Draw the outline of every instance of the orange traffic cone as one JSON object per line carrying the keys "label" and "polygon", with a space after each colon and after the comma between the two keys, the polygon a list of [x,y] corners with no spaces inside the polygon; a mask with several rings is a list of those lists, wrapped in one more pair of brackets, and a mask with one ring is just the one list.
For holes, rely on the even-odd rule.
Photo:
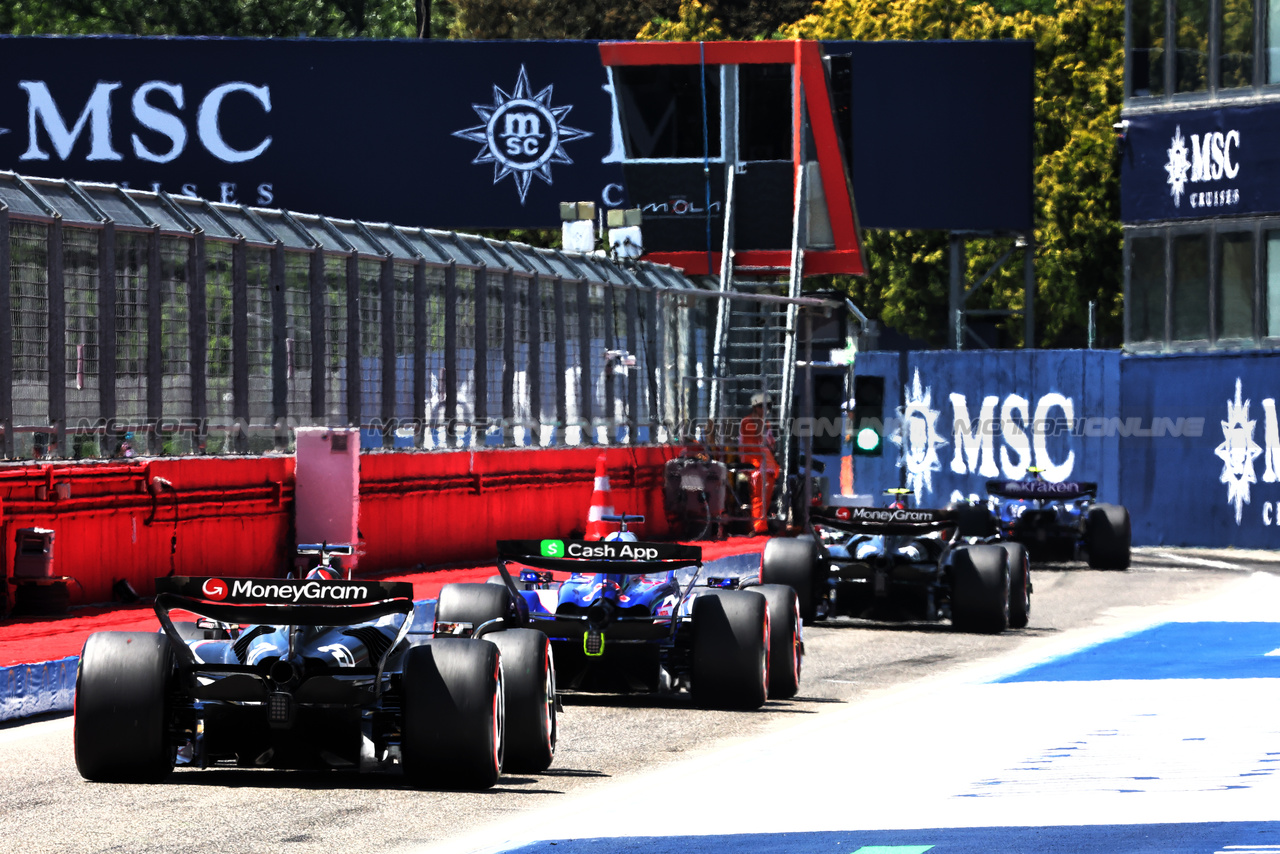
{"label": "orange traffic cone", "polygon": [[611,490],[606,469],[606,455],[602,453],[598,456],[594,488],[589,510],[585,536],[585,540],[602,540],[610,531],[609,523],[603,522],[603,516],[614,514],[611,495]]}

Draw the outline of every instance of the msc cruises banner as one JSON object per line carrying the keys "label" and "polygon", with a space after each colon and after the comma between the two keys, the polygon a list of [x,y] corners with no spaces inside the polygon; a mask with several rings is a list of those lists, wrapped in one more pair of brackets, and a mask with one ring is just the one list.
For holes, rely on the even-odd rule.
{"label": "msc cruises banner", "polygon": [[0,39],[0,168],[26,175],[128,184],[133,188],[374,221],[456,228],[551,225],[559,222],[559,201],[595,200],[624,205],[620,142],[613,133],[612,107],[597,44],[590,42],[460,42],[11,37]]}
{"label": "msc cruises banner", "polygon": [[1121,186],[1121,221],[1133,223],[1280,212],[1280,103],[1256,107],[1190,111],[1129,117],[1122,149]]}
{"label": "msc cruises banner", "polygon": [[[644,172],[643,186],[626,187],[624,124],[634,137],[678,132],[680,101],[653,112],[656,127],[637,127],[618,114],[597,41],[444,41],[0,36],[0,169],[30,176],[116,183],[215,200],[405,225],[450,228],[544,227],[558,225],[560,201],[596,201],[606,208],[641,205],[651,210],[676,203],[697,214],[707,191],[700,158],[668,162],[667,172]],[[830,43],[824,46],[842,65],[836,116],[853,142],[854,194],[864,228],[1027,228],[1030,222],[1031,44],[1026,42]],[[764,229],[790,239],[790,170],[785,161],[752,166],[768,191]],[[724,202],[723,170],[714,170],[710,188],[712,211]],[[739,219],[739,239],[760,244],[769,242],[751,231],[758,216]],[[696,246],[705,244],[705,217],[696,216]]]}

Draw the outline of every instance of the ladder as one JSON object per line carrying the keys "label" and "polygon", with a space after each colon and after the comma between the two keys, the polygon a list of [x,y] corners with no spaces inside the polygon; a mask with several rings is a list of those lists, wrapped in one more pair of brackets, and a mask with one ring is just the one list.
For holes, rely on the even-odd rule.
{"label": "ladder", "polygon": [[[782,472],[777,493],[789,507],[786,473],[790,470],[790,446],[797,354],[798,305],[751,299],[750,292],[734,286],[732,238],[734,192],[733,171],[729,171],[726,192],[725,221],[720,278],[721,297],[718,301],[713,348],[709,414],[724,440],[736,445],[738,421],[750,412],[752,395],[763,392],[768,403]],[[805,171],[802,165],[796,170],[791,256],[786,281],[774,285],[753,283],[755,287],[794,299],[801,296],[804,258],[804,233]]]}

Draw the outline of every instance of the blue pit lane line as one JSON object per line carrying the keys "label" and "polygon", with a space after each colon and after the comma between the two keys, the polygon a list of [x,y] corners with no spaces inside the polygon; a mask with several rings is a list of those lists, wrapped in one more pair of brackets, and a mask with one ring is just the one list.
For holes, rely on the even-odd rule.
{"label": "blue pit lane line", "polygon": [[996,680],[1000,682],[1070,682],[1123,680],[1280,678],[1280,622],[1174,622],[1162,624],[1134,634],[1097,645]]}
{"label": "blue pit lane line", "polygon": [[989,854],[993,852],[1016,852],[1020,854],[1278,854],[1280,850],[1280,822],[1219,822],[1196,824],[1179,824],[966,828],[662,837],[638,837],[544,840],[502,850],[510,854],[596,854],[600,852],[626,852],[630,854],[920,854]]}

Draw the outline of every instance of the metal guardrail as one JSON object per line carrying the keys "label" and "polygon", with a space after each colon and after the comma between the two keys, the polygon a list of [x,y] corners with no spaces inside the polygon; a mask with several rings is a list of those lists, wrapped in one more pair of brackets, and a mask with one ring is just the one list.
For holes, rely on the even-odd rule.
{"label": "metal guardrail", "polygon": [[360,426],[365,446],[420,448],[672,441],[707,415],[713,298],[725,295],[669,266],[536,248],[472,235],[255,208],[108,185],[0,174],[0,267],[9,269],[10,287],[0,289],[0,450],[6,459],[95,458],[132,454],[255,453],[292,449],[292,429],[301,426]]}

